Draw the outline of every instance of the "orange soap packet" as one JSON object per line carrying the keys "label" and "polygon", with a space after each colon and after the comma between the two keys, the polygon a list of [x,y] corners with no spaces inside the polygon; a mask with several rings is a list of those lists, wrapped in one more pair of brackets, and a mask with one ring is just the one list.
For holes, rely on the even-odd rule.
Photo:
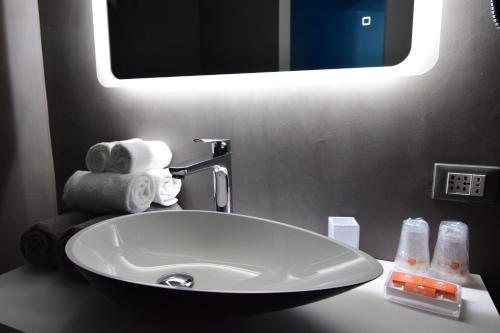
{"label": "orange soap packet", "polygon": [[448,298],[452,298],[456,297],[457,292],[457,288],[456,285],[442,281],[427,278],[423,278],[423,286],[433,288],[437,290],[438,294],[442,294],[443,296]]}
{"label": "orange soap packet", "polygon": [[393,272],[391,278],[393,284],[400,286],[402,286],[407,283],[410,283],[418,285],[422,285],[423,283],[423,277],[411,274],[400,272]]}
{"label": "orange soap packet", "polygon": [[404,291],[411,293],[420,295],[432,298],[436,298],[436,289],[428,287],[421,285],[410,283],[405,283],[404,287]]}

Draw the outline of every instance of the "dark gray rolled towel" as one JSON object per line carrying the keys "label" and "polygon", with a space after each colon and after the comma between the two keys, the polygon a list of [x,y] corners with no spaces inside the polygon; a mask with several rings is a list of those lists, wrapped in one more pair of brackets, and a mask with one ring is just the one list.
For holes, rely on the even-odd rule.
{"label": "dark gray rolled towel", "polygon": [[55,217],[35,224],[26,231],[25,231],[21,237],[21,250],[26,260],[35,265],[49,267],[55,267],[56,265],[54,258],[54,254],[56,243],[59,240],[66,230],[75,225],[77,225],[94,217],[94,214],[85,212],[70,212],[59,215]]}

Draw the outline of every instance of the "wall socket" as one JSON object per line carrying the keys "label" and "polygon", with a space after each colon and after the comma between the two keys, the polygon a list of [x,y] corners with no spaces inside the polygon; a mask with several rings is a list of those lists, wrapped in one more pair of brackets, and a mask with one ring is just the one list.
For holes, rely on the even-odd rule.
{"label": "wall socket", "polygon": [[482,203],[497,203],[498,186],[500,175],[500,167],[487,166],[465,165],[436,163],[434,167],[434,177],[432,199],[467,202]]}
{"label": "wall socket", "polygon": [[485,186],[486,180],[486,175],[479,175],[475,174],[477,175],[472,175],[471,194],[471,196],[482,197],[484,197]]}
{"label": "wall socket", "polygon": [[468,174],[448,172],[447,177],[446,194],[457,195],[464,195],[466,196],[471,194],[471,181],[473,176],[472,174]]}

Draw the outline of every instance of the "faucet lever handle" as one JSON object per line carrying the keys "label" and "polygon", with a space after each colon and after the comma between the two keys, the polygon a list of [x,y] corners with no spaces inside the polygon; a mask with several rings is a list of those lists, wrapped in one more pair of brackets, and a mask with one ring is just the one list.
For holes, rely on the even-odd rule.
{"label": "faucet lever handle", "polygon": [[231,141],[228,139],[194,139],[193,141],[195,142],[208,143],[212,144],[212,152],[214,157],[220,156],[231,152]]}

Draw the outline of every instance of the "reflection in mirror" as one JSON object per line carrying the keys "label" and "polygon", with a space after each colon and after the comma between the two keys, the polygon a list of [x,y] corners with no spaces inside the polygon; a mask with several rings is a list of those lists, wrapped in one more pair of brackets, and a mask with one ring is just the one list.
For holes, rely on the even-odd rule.
{"label": "reflection in mirror", "polygon": [[182,0],[107,0],[112,74],[121,79],[287,71],[388,66],[396,65],[404,60],[410,52],[412,36],[413,0]]}
{"label": "reflection in mirror", "polygon": [[498,32],[499,31],[500,33],[500,21],[499,17],[500,13],[500,0],[491,0],[490,2],[491,4],[491,8],[493,21],[495,26]]}

